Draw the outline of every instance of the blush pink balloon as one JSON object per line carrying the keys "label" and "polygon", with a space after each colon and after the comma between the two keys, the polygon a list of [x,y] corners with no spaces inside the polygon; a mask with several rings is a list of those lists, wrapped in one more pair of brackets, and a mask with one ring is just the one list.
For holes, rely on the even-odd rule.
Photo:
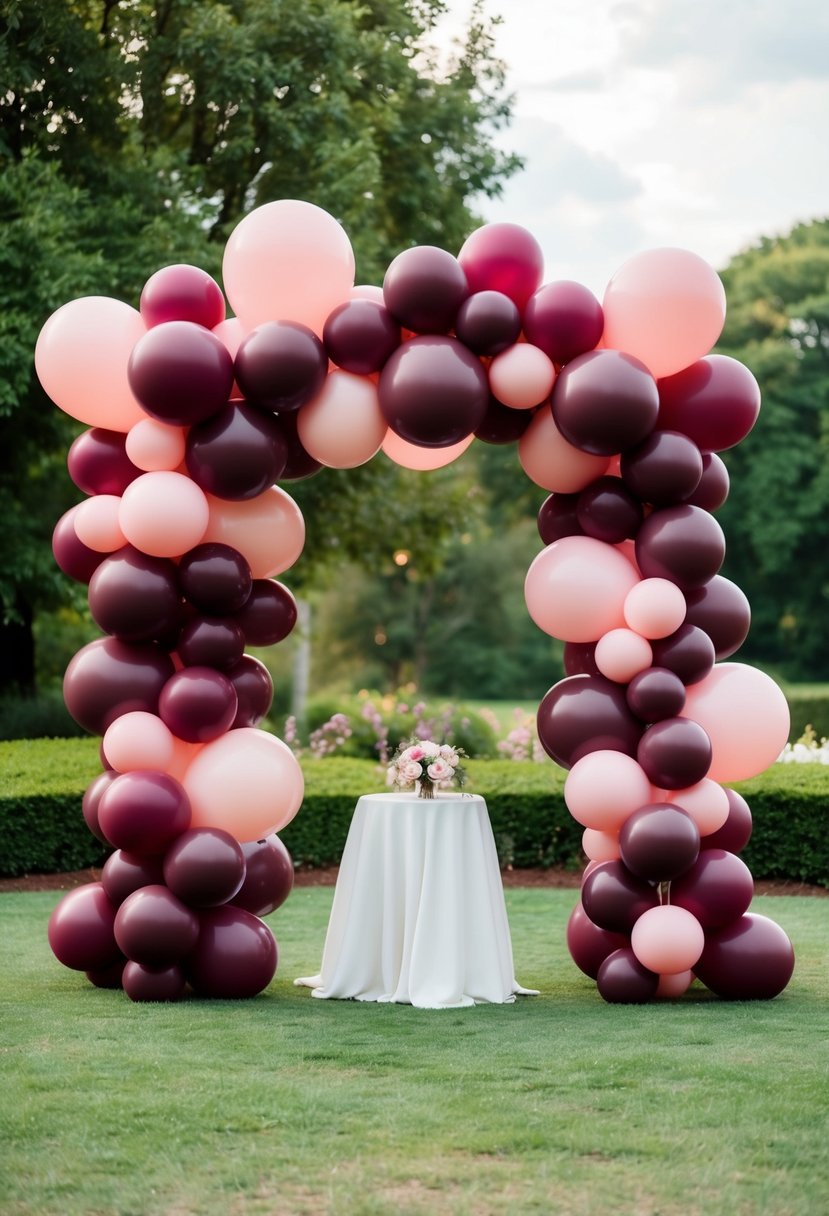
{"label": "blush pink balloon", "polygon": [[572,816],[584,826],[602,832],[616,833],[630,814],[651,801],[653,793],[651,784],[637,761],[624,753],[612,750],[599,750],[587,754],[577,761],[568,772],[564,787],[564,800]]}
{"label": "blush pink balloon", "polygon": [[609,679],[619,683],[628,683],[635,675],[651,666],[653,654],[650,644],[644,637],[630,629],[618,628],[609,631],[599,639],[596,645],[595,660],[598,670]]}
{"label": "blush pink balloon", "polygon": [[146,472],[177,470],[184,460],[185,454],[185,432],[182,427],[174,426],[149,418],[145,418],[135,424],[127,434],[125,446],[127,455],[135,466]]}
{"label": "blush pink balloon", "polygon": [[134,547],[152,556],[167,557],[179,556],[198,545],[205,535],[209,517],[208,501],[203,491],[186,475],[172,471],[146,472],[130,484],[123,495],[119,511],[119,522],[126,538]]}
{"label": "blush pink balloon", "polygon": [[380,304],[384,304],[384,295],[382,286],[365,284],[360,284],[352,287],[349,293],[349,299],[367,299]]}
{"label": "blush pink balloon", "polygon": [[777,760],[787,741],[790,727],[789,707],[784,694],[774,681],[762,671],[740,663],[717,663],[708,676],[688,689],[682,716],[696,721],[711,738],[712,760],[707,776],[717,782],[734,782],[756,776]]}
{"label": "blush pink balloon", "polygon": [[144,711],[131,711],[117,717],[106,730],[102,743],[105,759],[114,770],[120,773],[141,770],[169,772],[175,756],[175,740],[169,729],[157,715]]}
{"label": "blush pink balloon", "polygon": [[102,553],[111,553],[122,547],[127,541],[120,523],[121,498],[117,496],[101,494],[89,498],[78,505],[73,516],[74,529],[78,539],[89,549]]}
{"label": "blush pink balloon", "polygon": [[241,553],[250,567],[252,577],[256,579],[272,577],[289,569],[301,554],[305,540],[305,526],[303,517],[295,501],[281,488],[273,486],[254,498],[246,501],[228,501],[208,495],[209,519],[203,540],[227,545]]}
{"label": "blush pink balloon", "polygon": [[691,969],[671,974],[661,974],[656,993],[656,999],[676,999],[685,993],[694,979],[694,973]]}
{"label": "blush pink balloon", "polygon": [[368,377],[337,369],[329,373],[321,391],[298,412],[297,431],[303,447],[314,459],[331,468],[354,468],[367,462],[376,454],[386,433],[387,425],[380,408],[376,383]]}
{"label": "blush pink balloon", "polygon": [[266,321],[286,320],[305,324],[321,337],[326,318],[333,309],[348,298],[354,283],[355,259],[348,236],[336,219],[318,206],[301,200],[283,199],[256,208],[242,219],[228,238],[223,259],[223,282],[228,299],[235,314],[247,327],[254,327]]}
{"label": "blush pink balloon", "polygon": [[616,860],[622,857],[618,835],[612,833],[600,831],[592,828],[585,828],[582,837],[582,848],[585,854],[590,860],[591,864],[596,864],[606,861]]}
{"label": "blush pink balloon", "polygon": [[668,793],[666,800],[684,809],[696,823],[702,837],[717,831],[723,826],[728,818],[730,807],[729,798],[725,789],[716,781],[707,776],[694,785],[683,790],[672,791]]}
{"label": "blush pink balloon", "polygon": [[555,367],[547,355],[535,346],[528,343],[517,343],[492,359],[489,371],[489,382],[491,391],[500,402],[508,407],[521,410],[532,408],[542,403],[550,394],[555,378]]}
{"label": "blush pink balloon", "polygon": [[519,460],[526,474],[536,484],[547,490],[559,493],[574,493],[583,489],[603,474],[608,466],[608,457],[589,454],[577,448],[564,438],[555,422],[551,409],[545,405],[534,416],[518,443]]}
{"label": "blush pink balloon", "polygon": [[627,559],[612,546],[590,537],[569,536],[558,540],[538,554],[529,568],[525,581],[525,598],[530,616],[543,631],[561,640],[571,642],[595,642],[609,631],[624,625],[623,607],[626,596],[639,578]]}
{"label": "blush pink balloon", "polygon": [[615,274],[606,288],[603,305],[604,319],[603,345],[608,348],[623,351],[641,360],[656,378],[670,376],[684,369],[709,352],[719,337],[725,320],[726,300],[723,285],[713,268],[695,253],[675,248],[658,248],[634,255]]}
{"label": "blush pink balloon", "polygon": [[675,632],[684,621],[687,608],[685,597],[677,585],[664,578],[646,578],[632,588],[625,600],[624,615],[627,625],[645,638],[656,639],[666,637]]}
{"label": "blush pink balloon", "polygon": [[692,969],[701,956],[705,943],[704,931],[698,919],[683,908],[670,905],[663,905],[649,909],[643,913],[634,924],[631,935],[631,947],[638,961],[644,966],[660,975],[672,975]]}
{"label": "blush pink balloon", "polygon": [[147,329],[138,311],[118,300],[100,296],[87,296],[67,303],[50,316],[41,330],[35,349],[35,367],[44,391],[61,410],[88,425],[124,432],[146,415],[132,393],[128,382],[127,367],[132,348]]}
{"label": "blush pink balloon", "polygon": [[471,446],[475,435],[470,435],[454,445],[437,449],[424,448],[404,440],[389,428],[381,443],[381,449],[388,458],[401,467],[417,471],[430,471],[447,466],[462,455]]}

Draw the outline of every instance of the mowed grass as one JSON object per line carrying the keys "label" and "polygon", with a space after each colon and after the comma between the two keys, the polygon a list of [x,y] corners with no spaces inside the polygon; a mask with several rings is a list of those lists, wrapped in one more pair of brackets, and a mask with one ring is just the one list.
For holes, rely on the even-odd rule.
{"label": "mowed grass", "polygon": [[829,1207],[829,899],[758,897],[752,908],[775,918],[794,940],[798,966],[787,991],[771,1002],[722,1002],[696,986],[679,1002],[610,1007],[570,961],[563,935],[575,892],[540,889],[506,891],[518,980],[543,992],[510,1005],[450,1011],[320,1000],[291,982],[318,969],[332,895],[331,888],[298,888],[270,922],[280,944],[280,966],[271,988],[252,1001],[136,1005],[119,992],[98,990],[54,960],[44,936],[55,893],[0,895],[0,1061],[0,1210],[7,1216],[83,1213],[190,1216],[278,1214],[521,1213],[773,1216],[820,1213]]}

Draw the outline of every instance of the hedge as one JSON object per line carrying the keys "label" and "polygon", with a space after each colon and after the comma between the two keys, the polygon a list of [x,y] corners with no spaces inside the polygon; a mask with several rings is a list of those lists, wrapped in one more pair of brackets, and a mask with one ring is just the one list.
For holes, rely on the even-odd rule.
{"label": "hedge", "polygon": [[[100,771],[98,740],[89,738],[0,742],[0,831],[3,840],[0,874],[55,873],[102,865],[107,852],[87,829],[80,810],[83,791]],[[742,856],[756,878],[779,878],[829,886],[829,836],[824,827],[829,796],[829,767],[813,764],[775,764],[760,776],[734,786],[747,798],[755,821],[752,837]],[[568,813],[563,800],[564,772],[551,763],[539,764],[481,760],[468,762],[469,789],[486,798],[501,864],[517,868],[562,866],[578,870],[584,862],[580,847],[581,829]],[[376,764],[367,760],[328,758],[303,761],[306,784],[305,800],[298,816],[280,834],[298,866],[315,867],[338,863],[356,801],[360,794],[384,789],[383,774]]]}

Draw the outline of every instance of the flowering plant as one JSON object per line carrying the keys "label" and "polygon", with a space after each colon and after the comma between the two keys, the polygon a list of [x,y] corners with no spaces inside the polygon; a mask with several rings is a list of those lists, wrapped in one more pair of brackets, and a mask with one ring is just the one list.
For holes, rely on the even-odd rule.
{"label": "flowering plant", "polygon": [[462,787],[465,780],[465,772],[460,762],[465,753],[462,748],[457,748],[447,744],[442,745],[430,740],[412,739],[405,743],[401,743],[391,760],[387,773],[388,784],[400,787],[414,785],[420,797],[433,798],[436,789],[445,788],[455,781]]}

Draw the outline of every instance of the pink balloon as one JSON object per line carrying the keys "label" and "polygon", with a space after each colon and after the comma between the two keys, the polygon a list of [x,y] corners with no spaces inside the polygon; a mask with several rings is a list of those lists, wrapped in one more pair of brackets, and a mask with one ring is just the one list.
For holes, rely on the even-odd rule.
{"label": "pink balloon", "polygon": [[569,771],[564,785],[564,799],[570,813],[578,822],[597,831],[615,833],[632,813],[652,800],[652,787],[640,765],[631,757],[622,752],[611,750],[599,750],[587,754],[577,761]]}
{"label": "pink balloon", "polygon": [[560,493],[573,493],[583,489],[603,474],[608,466],[608,457],[589,454],[575,447],[564,438],[554,420],[551,409],[544,405],[533,418],[518,443],[519,460],[528,477],[536,484],[547,490]]}
{"label": "pink balloon", "polygon": [[380,408],[376,383],[368,377],[337,369],[330,372],[320,393],[300,409],[297,421],[297,431],[303,447],[314,459],[329,467],[345,469],[363,465],[376,454],[386,433],[387,425]]}
{"label": "pink balloon", "polygon": [[169,729],[157,715],[144,711],[131,711],[118,716],[105,731],[102,745],[105,758],[114,770],[120,773],[139,770],[165,771],[169,772],[175,756],[175,740]]}
{"label": "pink balloon", "polygon": [[200,543],[205,536],[209,515],[208,501],[203,491],[186,475],[171,471],[146,472],[127,487],[122,498],[119,513],[119,522],[126,538],[134,547],[152,556],[167,557],[180,556]]}
{"label": "pink balloon", "polygon": [[578,642],[596,641],[610,630],[624,625],[623,604],[628,593],[638,580],[638,576],[626,558],[612,546],[590,537],[569,536],[556,541],[538,554],[529,568],[525,582],[525,598],[530,616],[543,631],[563,641]]}
{"label": "pink balloon", "polygon": [[84,423],[122,432],[128,431],[133,424],[146,416],[131,391],[127,375],[127,367],[132,348],[146,330],[139,312],[119,300],[98,296],[88,296],[66,303],[48,318],[39,335],[35,352],[35,367],[43,388],[56,405],[66,413]]}
{"label": "pink balloon", "polygon": [[404,440],[389,428],[382,441],[381,449],[388,458],[404,468],[419,471],[431,471],[449,465],[467,450],[474,440],[474,435],[470,435],[456,444],[437,449],[423,448]]}
{"label": "pink balloon", "polygon": [[555,378],[555,367],[547,355],[535,346],[528,343],[517,343],[492,359],[489,371],[490,390],[500,402],[508,407],[521,410],[532,408],[542,403],[550,394]]}
{"label": "pink balloon", "polygon": [[383,305],[385,299],[382,286],[374,285],[360,284],[352,287],[349,293],[349,299],[367,299]]}
{"label": "pink balloon", "polygon": [[692,968],[700,958],[705,944],[704,930],[697,918],[683,908],[669,905],[662,905],[648,910],[636,920],[631,935],[631,947],[636,957],[643,966],[661,975],[685,972]]}
{"label": "pink balloon", "polygon": [[208,496],[209,520],[203,540],[228,545],[242,554],[248,562],[253,579],[272,577],[289,569],[301,554],[305,539],[305,526],[303,517],[295,501],[281,488],[273,486],[257,497],[246,501],[230,501]]}
{"label": "pink balloon", "polygon": [[126,437],[126,452],[132,463],[145,472],[162,471],[173,471],[179,468],[185,458],[185,432],[183,428],[171,425],[149,418],[144,418],[132,427]]}
{"label": "pink balloon", "polygon": [[226,294],[236,316],[249,328],[270,320],[284,320],[298,322],[309,327],[320,337],[328,314],[348,298],[354,282],[354,255],[348,236],[336,219],[319,207],[301,200],[285,199],[268,203],[247,214],[233,230],[226,245],[223,262],[223,278]]}
{"label": "pink balloon", "polygon": [[685,993],[694,979],[694,973],[690,969],[672,974],[661,974],[656,993],[657,999],[676,999]]}
{"label": "pink balloon", "polygon": [[790,726],[789,708],[784,694],[771,678],[761,671],[741,663],[722,663],[716,665],[705,679],[688,688],[682,715],[699,723],[710,737],[712,746],[712,761],[707,776],[717,782],[735,782],[758,775],[776,760],[787,742]]}
{"label": "pink balloon", "polygon": [[679,587],[668,579],[658,578],[646,578],[631,589],[624,603],[624,616],[628,627],[650,640],[666,637],[676,631],[684,620],[687,608],[685,598]]}
{"label": "pink balloon", "polygon": [[674,375],[709,352],[719,337],[725,320],[726,302],[723,285],[713,268],[696,254],[677,248],[661,248],[640,253],[629,259],[612,278],[605,292],[603,307],[605,322],[602,344],[608,348],[623,351],[641,360],[656,378]]}
{"label": "pink balloon", "polygon": [[725,789],[716,781],[707,776],[694,785],[685,789],[669,792],[666,800],[684,809],[696,823],[702,837],[717,831],[724,825],[728,817],[730,808],[729,798]]}
{"label": "pink balloon", "polygon": [[582,847],[585,854],[589,859],[591,863],[600,863],[605,861],[618,860],[621,856],[621,852],[618,835],[586,827],[582,836]]}
{"label": "pink balloon", "polygon": [[628,683],[635,675],[651,666],[653,655],[652,649],[646,638],[630,629],[618,628],[609,631],[598,640],[595,652],[595,661],[599,671],[609,679],[621,683]]}
{"label": "pink balloon", "polygon": [[204,746],[187,769],[183,781],[192,809],[191,827],[212,827],[224,829],[242,843],[263,838],[291,821],[301,805],[304,789],[302,770],[291,749],[277,737],[255,728],[240,728],[231,731]]}
{"label": "pink balloon", "polygon": [[74,529],[78,539],[91,550],[102,553],[111,553],[122,547],[127,542],[120,523],[121,497],[102,494],[91,497],[77,505],[73,519]]}

